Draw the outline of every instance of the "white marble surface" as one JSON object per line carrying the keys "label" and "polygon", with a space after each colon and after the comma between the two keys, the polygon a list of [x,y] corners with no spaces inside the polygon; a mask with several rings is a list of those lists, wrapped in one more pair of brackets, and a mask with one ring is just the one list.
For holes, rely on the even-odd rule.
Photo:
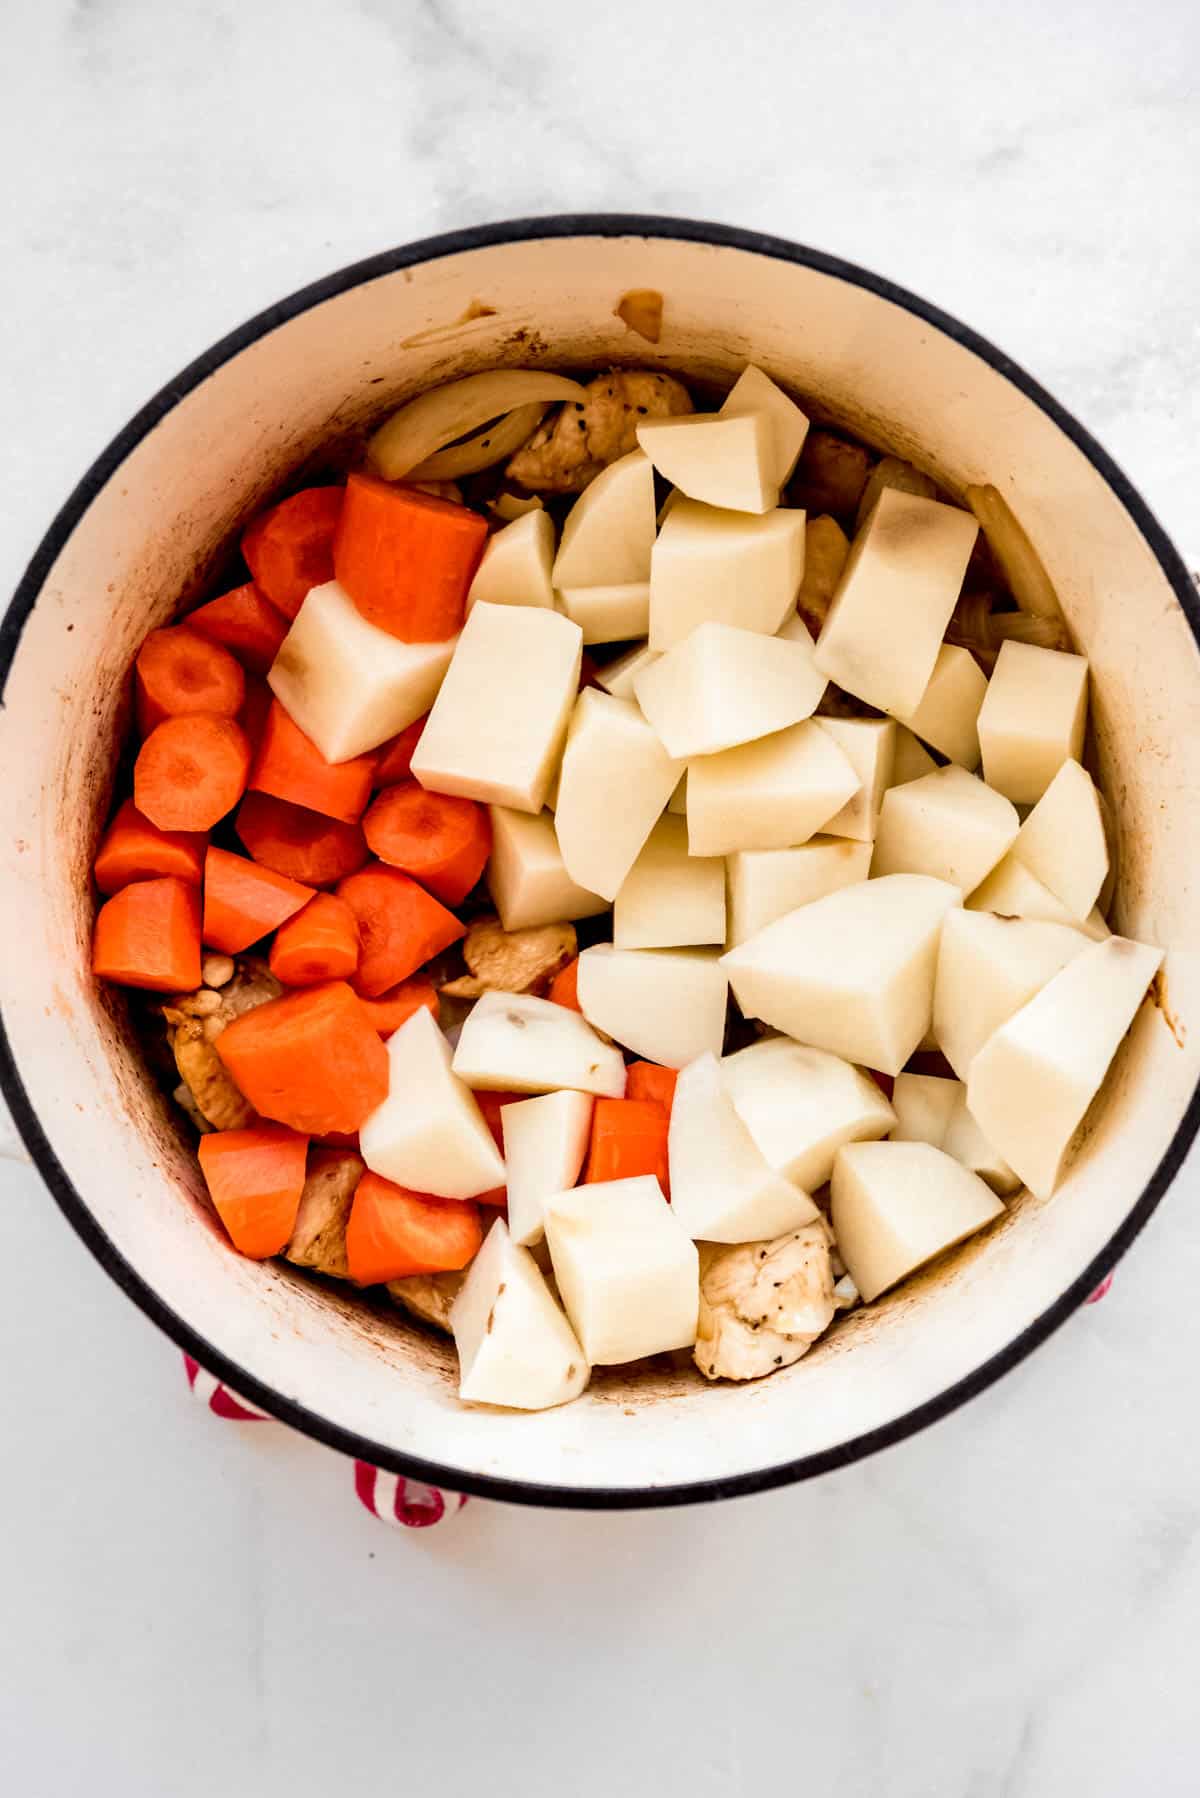
{"label": "white marble surface", "polygon": [[[1195,1793],[1200,1759],[1200,1441],[1195,1422],[1200,1165],[1193,1160],[1101,1305],[1083,1313],[1002,1386],[917,1440],[823,1482],[720,1508],[617,1517],[538,1514],[474,1504],[448,1533],[400,1537],[356,1509],[336,1459],[278,1429],[224,1426],[189,1403],[176,1356],[93,1265],[28,1170],[0,1162],[10,1274],[0,1315],[0,1429],[6,1461],[0,1737],[2,1788],[37,1798],[206,1798],[213,1792],[301,1798],[365,1778],[375,1790],[683,1797],[785,1789],[852,1798],[1108,1798]],[[562,7],[551,0],[311,0],[303,7],[250,0],[13,0],[0,14],[5,300],[0,588],[9,588],[66,489],[136,406],[200,348],[265,303],[326,270],[395,242],[476,220],[573,207],[654,210],[720,218],[794,236],[887,271],[992,335],[1075,409],[1119,458],[1198,567],[1200,20],[1193,0],[1014,0],[986,11],[921,0],[802,7],[789,0]]]}

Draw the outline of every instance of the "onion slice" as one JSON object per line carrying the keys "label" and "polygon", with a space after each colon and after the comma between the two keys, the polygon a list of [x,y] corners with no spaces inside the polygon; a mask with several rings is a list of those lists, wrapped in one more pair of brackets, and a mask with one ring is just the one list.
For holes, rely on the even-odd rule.
{"label": "onion slice", "polygon": [[585,391],[579,383],[545,371],[507,369],[475,374],[422,394],[391,416],[373,435],[368,446],[368,459],[375,472],[387,480],[400,480],[445,447],[504,414],[535,402],[582,401]]}
{"label": "onion slice", "polygon": [[1047,619],[1062,621],[1062,611],[1047,573],[1027,534],[998,490],[992,484],[966,487],[965,497],[980,526],[1020,610]]}
{"label": "onion slice", "polygon": [[438,480],[455,479],[481,471],[510,455],[523,445],[537,428],[547,408],[547,402],[534,402],[515,409],[485,426],[479,431],[440,450],[413,469],[407,478],[414,480]]}

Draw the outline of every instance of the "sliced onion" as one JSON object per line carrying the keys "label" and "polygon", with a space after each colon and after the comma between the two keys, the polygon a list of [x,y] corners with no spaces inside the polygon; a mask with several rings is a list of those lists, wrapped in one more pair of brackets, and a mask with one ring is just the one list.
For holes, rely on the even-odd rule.
{"label": "sliced onion", "polygon": [[987,632],[993,649],[997,649],[1005,640],[1013,640],[1039,647],[1070,651],[1072,647],[1068,631],[1061,616],[1055,618],[1020,611],[1009,613],[993,613],[988,621]]}
{"label": "sliced onion", "polygon": [[440,450],[413,469],[407,478],[413,480],[434,480],[455,479],[478,472],[507,457],[524,444],[536,429],[547,409],[547,402],[535,402],[518,408],[486,425],[479,431]]}
{"label": "sliced onion", "polygon": [[389,418],[374,434],[368,446],[368,457],[375,471],[385,479],[398,481],[431,458],[436,452],[500,416],[531,403],[584,399],[584,387],[564,377],[543,371],[507,369],[472,375],[420,395]]}
{"label": "sliced onion", "polygon": [[1028,536],[1003,497],[993,485],[966,487],[965,497],[984,532],[988,544],[1004,575],[1012,595],[1021,611],[1047,619],[1062,620],[1062,611],[1047,573]]}

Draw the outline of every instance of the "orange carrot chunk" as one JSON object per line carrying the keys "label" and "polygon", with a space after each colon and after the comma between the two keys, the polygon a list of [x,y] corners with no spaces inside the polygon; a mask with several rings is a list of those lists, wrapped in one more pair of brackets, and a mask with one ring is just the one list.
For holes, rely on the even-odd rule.
{"label": "orange carrot chunk", "polygon": [[257,754],[267,719],[274,701],[274,696],[264,680],[252,676],[247,679],[245,698],[238,715],[238,722],[246,737],[253,756]]}
{"label": "orange carrot chunk", "polygon": [[207,831],[232,809],[245,789],[250,761],[250,749],[242,729],[229,717],[201,713],[168,717],[153,730],[140,749],[134,768],[134,801],[138,810],[153,824],[165,831]]}
{"label": "orange carrot chunk", "polygon": [[627,1069],[626,1098],[630,1100],[642,1100],[659,1104],[669,1117],[672,1109],[678,1071],[645,1061],[631,1063]]}
{"label": "orange carrot chunk", "polygon": [[307,1134],[323,1136],[332,1131],[354,1132],[387,1095],[389,1071],[388,1054],[356,994],[345,982],[335,981],[293,992],[259,1006],[237,1018],[216,1037],[216,1049],[235,1084],[258,1113]]}
{"label": "orange carrot chunk", "polygon": [[377,788],[385,788],[409,777],[411,773],[411,762],[428,716],[427,712],[399,733],[380,749],[373,782]]}
{"label": "orange carrot chunk", "polygon": [[669,1120],[659,1103],[643,1100],[598,1098],[594,1105],[588,1155],[583,1179],[585,1183],[603,1182],[649,1175],[657,1177],[665,1196],[669,1198],[670,1190],[667,1147]]}
{"label": "orange carrot chunk", "polygon": [[275,658],[289,627],[288,619],[270,603],[254,582],[248,582],[203,605],[187,616],[186,623],[189,629],[226,648],[252,673],[265,675]]}
{"label": "orange carrot chunk", "polygon": [[578,977],[578,957],[574,957],[552,978],[547,997],[552,1002],[577,1011],[581,1011],[577,993]]}
{"label": "orange carrot chunk", "polygon": [[102,905],[95,920],[92,965],[96,976],[132,987],[179,993],[199,986],[201,959],[200,903],[197,887],[176,877],[167,876],[128,884]]}
{"label": "orange carrot chunk", "polygon": [[358,919],[361,943],[356,989],[365,998],[374,999],[410,976],[434,956],[465,935],[465,926],[414,880],[399,871],[373,863],[338,883],[336,893],[348,903]]}
{"label": "orange carrot chunk", "polygon": [[275,1124],[259,1124],[249,1128],[208,1133],[201,1137],[198,1150],[199,1162],[215,1207],[236,1249],[245,1256],[262,1259],[282,1252],[293,1233],[306,1174],[307,1137]]}
{"label": "orange carrot chunk", "polygon": [[204,887],[203,940],[209,947],[235,955],[269,934],[308,904],[313,895],[312,889],[262,867],[247,858],[210,846],[206,854]]}
{"label": "orange carrot chunk", "polygon": [[335,575],[361,614],[376,626],[407,642],[443,641],[462,628],[466,596],[487,540],[486,519],[466,507],[410,488],[401,488],[365,475],[350,475],[334,544]]}
{"label": "orange carrot chunk", "polygon": [[136,710],[139,730],[144,737],[167,717],[202,713],[236,716],[244,700],[245,678],[241,665],[227,649],[183,625],[153,630],[144,641],[135,663]]}
{"label": "orange carrot chunk", "polygon": [[411,1275],[462,1269],[476,1256],[483,1240],[479,1211],[474,1203],[441,1199],[410,1191],[368,1171],[356,1187],[346,1233],[346,1247],[350,1278],[361,1285],[371,1285]]}
{"label": "orange carrot chunk", "polygon": [[317,895],[301,910],[279,927],[269,954],[270,969],[282,983],[292,986],[310,986],[326,980],[347,978],[356,971],[359,957],[359,931],[356,916],[346,903],[332,894],[323,893]]}
{"label": "orange carrot chunk", "polygon": [[370,797],[375,760],[369,753],[338,764],[327,762],[315,744],[302,731],[276,699],[269,708],[249,784],[251,788],[351,824],[358,822]]}
{"label": "orange carrot chunk", "polygon": [[255,861],[280,873],[314,887],[330,885],[361,867],[369,857],[361,828],[256,791],[246,793],[235,819],[236,832]]}
{"label": "orange carrot chunk", "polygon": [[367,845],[381,861],[410,874],[446,905],[459,905],[479,880],[490,854],[492,835],[487,808],[470,799],[427,791],[412,779],[379,792],[364,816],[362,826]]}
{"label": "orange carrot chunk", "polygon": [[418,1010],[424,1006],[437,1021],[439,1014],[439,1004],[437,992],[431,980],[424,977],[415,977],[400,982],[396,986],[374,998],[361,1000],[381,1038],[386,1040]]}
{"label": "orange carrot chunk", "polygon": [[94,861],[94,876],[100,891],[110,895],[130,883],[162,876],[173,876],[197,886],[202,879],[206,840],[203,832],[161,831],[140,813],[130,798],[122,803],[106,830]]}
{"label": "orange carrot chunk", "polygon": [[269,602],[289,619],[294,619],[310,588],[333,579],[333,540],[343,503],[342,487],[319,487],[305,490],[268,509],[253,522],[242,538],[242,551],[255,582]]}

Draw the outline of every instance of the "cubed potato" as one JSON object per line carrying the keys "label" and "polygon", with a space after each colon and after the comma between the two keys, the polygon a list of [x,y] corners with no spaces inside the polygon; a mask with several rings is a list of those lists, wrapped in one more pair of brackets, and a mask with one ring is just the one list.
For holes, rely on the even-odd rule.
{"label": "cubed potato", "polygon": [[990,911],[1006,917],[1022,918],[1071,925],[1096,941],[1111,934],[1104,918],[1096,907],[1083,922],[1076,919],[1064,904],[1010,851],[964,902],[967,909],[975,911]]}
{"label": "cubed potato", "polygon": [[891,1132],[891,1140],[924,1142],[939,1148],[943,1147],[949,1124],[965,1088],[960,1080],[903,1072],[895,1078],[891,1103],[897,1120]]}
{"label": "cubed potato", "polygon": [[614,697],[629,700],[634,700],[634,677],[645,667],[652,665],[658,658],[658,653],[649,649],[649,644],[643,642],[622,653],[599,670],[596,677],[599,686]]}
{"label": "cubed potato", "polygon": [[575,1185],[588,1147],[594,1101],[590,1094],[565,1089],[502,1106],[500,1112],[506,1170],[508,1225],[514,1243],[529,1248],[542,1241],[544,1234],[544,1200]]}
{"label": "cubed potato", "polygon": [[1064,761],[1044,793],[1022,825],[1013,846],[1012,855],[1060,900],[1075,919],[1085,920],[1096,905],[1108,872],[1109,857],[1100,796],[1088,772],[1075,760]]}
{"label": "cubed potato", "polygon": [[765,1039],[731,1055],[721,1063],[722,1078],[732,1103],[767,1162],[804,1191],[817,1191],[829,1181],[837,1150],[847,1142],[882,1139],[894,1127],[897,1115],[874,1080],[842,1058],[782,1036]]}
{"label": "cubed potato", "polygon": [[782,915],[836,890],[868,879],[873,844],[820,835],[793,849],[735,852],[726,858],[727,894],[727,943],[731,949]]}
{"label": "cubed potato", "polygon": [[783,916],[723,957],[735,999],[746,1016],[759,1018],[798,1040],[886,1073],[898,1074],[930,1027],[938,945],[944,914],[962,900],[959,888],[919,875],[892,875],[839,890]]}
{"label": "cubed potato", "polygon": [[960,1084],[955,1105],[951,1113],[941,1146],[944,1152],[979,1176],[1000,1197],[1005,1197],[1020,1189],[1021,1182],[1015,1173],[987,1140],[968,1107],[966,1088]]}
{"label": "cubed potato", "polygon": [[856,1143],[839,1150],[832,1175],[832,1222],[840,1256],[867,1304],[944,1251],[960,1243],[1003,1213],[1005,1207],[984,1181],[942,1151],[923,1142]]}
{"label": "cubed potato", "polygon": [[591,1365],[619,1364],[694,1344],[699,1308],[699,1259],[696,1247],[664,1199],[656,1177],[644,1176],[632,1179],[589,1184],[550,1198],[545,1204],[545,1228],[555,1277],[566,1311]]}
{"label": "cubed potato", "polygon": [[583,639],[578,626],[556,613],[541,608],[502,606],[479,602],[466,620],[454,657],[412,757],[411,774],[426,788],[536,814],[540,812],[561,750],[578,689]]}
{"label": "cubed potato", "polygon": [[897,724],[891,783],[893,787],[903,785],[936,770],[938,764],[911,731],[903,725]]}
{"label": "cubed potato", "polygon": [[690,852],[696,855],[726,855],[740,850],[796,847],[824,827],[859,789],[859,778],[847,756],[815,720],[809,719],[762,739],[688,762],[687,808]]}
{"label": "cubed potato", "polygon": [[970,512],[888,487],[882,493],[854,542],[841,580],[817,642],[816,665],[843,689],[881,710],[903,717],[916,711],[933,672],[941,642],[955,605],[979,527]]}
{"label": "cubed potato", "polygon": [[970,893],[1010,849],[1021,824],[1013,804],[962,768],[952,764],[885,793],[876,832],[872,876],[900,873],[925,874],[951,883]]}
{"label": "cubed potato", "polygon": [[652,556],[649,643],[660,653],[685,639],[700,623],[721,622],[774,636],[793,609],[804,571],[804,513],[780,508],[759,516],[709,506],[682,498],[672,506],[655,543]]}
{"label": "cubed potato", "polygon": [[928,743],[951,761],[972,772],[979,767],[981,753],[978,732],[978,718],[987,690],[987,678],[968,649],[944,643],[939,652],[928,684],[917,708],[900,721],[923,742]]}
{"label": "cubed potato", "polygon": [[834,518],[825,515],[807,520],[805,531],[804,575],[796,602],[797,611],[814,635],[818,634],[824,622],[849,556],[850,546],[848,539]]}
{"label": "cubed potato", "polygon": [[365,620],[336,581],[309,590],[269,672],[268,684],[287,712],[330,762],[342,762],[374,748],[419,718],[433,704],[455,652],[457,637],[438,643],[406,643]]}
{"label": "cubed potato", "polygon": [[671,756],[681,759],[707,755],[767,736],[811,716],[825,691],[826,679],[814,668],[812,639],[798,617],[776,637],[719,623],[705,623],[635,676],[634,687],[638,703]]}
{"label": "cubed potato", "polygon": [[723,418],[738,417],[748,413],[762,413],[769,422],[770,450],[767,474],[771,482],[780,487],[790,478],[805,441],[809,428],[809,420],[799,407],[757,366],[747,365],[722,404],[718,415]]}
{"label": "cubed potato", "polygon": [[579,1012],[534,996],[488,991],[475,1004],[462,1025],[453,1063],[455,1074],[471,1088],[537,1094],[569,1089],[600,1096],[623,1097],[625,1088],[625,1063],[618,1049],[600,1040]]}
{"label": "cubed potato", "polygon": [[723,1043],[728,985],[718,952],[702,949],[632,949],[599,943],[583,951],[579,958],[577,992],[584,1018],[639,1057],[678,1069],[706,1050],[719,1054]]}
{"label": "cubed potato", "polygon": [[1086,725],[1088,664],[1085,657],[1010,640],[1002,644],[978,720],[984,775],[988,784],[1017,804],[1036,804],[1064,762],[1081,758]]}
{"label": "cubed potato", "polygon": [[942,1053],[960,1079],[966,1081],[975,1055],[997,1029],[1089,944],[1082,932],[1060,923],[1037,921],[979,911],[957,909],[947,914],[942,931],[934,990],[933,1029]]}
{"label": "cubed potato", "polygon": [[547,809],[535,816],[498,806],[489,807],[492,829],[492,847],[484,878],[506,931],[595,916],[607,909],[607,900],[575,884],[567,872],[558,843],[553,816]]}
{"label": "cubed potato", "polygon": [[936,483],[927,475],[902,459],[892,456],[884,456],[872,469],[860,497],[856,511],[855,522],[856,529],[861,529],[883,490],[890,489],[934,500],[937,494]]}
{"label": "cubed potato", "polygon": [[490,536],[467,596],[468,613],[478,601],[494,604],[534,606],[553,609],[555,604],[551,572],[555,550],[554,526],[549,515],[543,508],[526,512]]}
{"label": "cubed potato", "polygon": [[617,894],[613,906],[613,942],[620,948],[666,948],[725,943],[725,876],[723,859],[689,856],[686,819],[667,813],[658,821]]}
{"label": "cubed potato", "polygon": [[452,1306],[450,1320],[460,1363],[459,1398],[465,1402],[498,1405],[521,1410],[539,1410],[568,1402],[585,1390],[590,1372],[584,1351],[529,1252],[512,1241],[503,1219],[496,1219]]}
{"label": "cubed potato", "polygon": [[892,782],[896,726],[892,720],[823,718],[816,721],[846,755],[860,780],[860,788],[841,810],[822,827],[825,834],[865,842],[873,842],[883,796]]}
{"label": "cubed potato", "polygon": [[610,464],[586,487],[566,517],[552,573],[556,589],[619,585],[648,581],[656,530],[653,467],[640,448]]}
{"label": "cubed potato", "polygon": [[988,1140],[1037,1197],[1048,1198],[1056,1186],[1067,1149],[1163,959],[1163,950],[1116,936],[1090,946],[1067,963],[1038,993],[994,1032],[972,1060],[968,1080],[968,1106]]}
{"label": "cubed potato", "polygon": [[612,643],[644,636],[649,626],[650,591],[648,582],[627,583],[562,589],[559,596],[563,613],[581,627],[584,645]]}
{"label": "cubed potato", "polygon": [[638,445],[647,455],[660,475],[688,497],[710,505],[760,515],[779,504],[779,483],[773,479],[775,452],[771,426],[764,413],[751,411],[732,415],[694,414],[642,421],[637,428]]}
{"label": "cubed potato", "polygon": [[504,1184],[504,1163],[471,1091],[452,1070],[450,1046],[428,1011],[422,1007],[393,1034],[387,1044],[390,1068],[388,1096],[360,1127],[360,1151],[370,1170],[406,1188],[448,1199],[465,1200]]}
{"label": "cubed potato", "polygon": [[555,826],[565,867],[576,883],[612,902],[682,775],[683,765],[670,757],[635,703],[586,688],[578,697],[567,734],[556,801]]}
{"label": "cubed potato", "polygon": [[697,1241],[732,1243],[767,1240],[813,1221],[819,1215],[810,1195],[770,1166],[735,1109],[722,1080],[720,1063],[708,1052],[688,1064],[679,1075],[671,1112],[668,1147],[672,1210],[685,1230]]}

